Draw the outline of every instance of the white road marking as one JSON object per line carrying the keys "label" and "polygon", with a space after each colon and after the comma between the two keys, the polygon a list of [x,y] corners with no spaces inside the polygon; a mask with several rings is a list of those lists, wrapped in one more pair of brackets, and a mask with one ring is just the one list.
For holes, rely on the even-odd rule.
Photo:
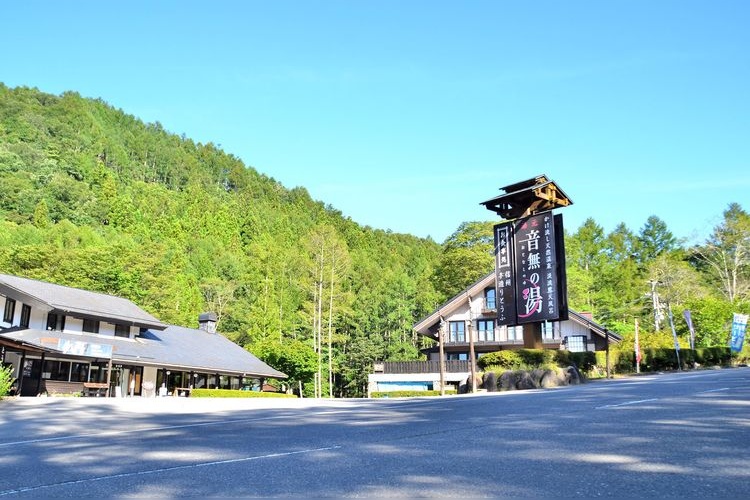
{"label": "white road marking", "polygon": [[139,476],[203,467],[236,463],[245,462],[269,458],[273,458],[324,451],[328,451],[341,448],[341,446],[332,446],[294,451],[231,459],[193,464],[146,470],[141,471],[108,475],[49,484],[17,488],[12,490],[0,491],[0,496],[22,493],[56,487],[74,485],[106,480]]}
{"label": "white road marking", "polygon": [[660,398],[651,398],[653,399],[648,399],[633,401],[626,402],[618,404],[607,405],[596,407],[594,408],[596,409],[600,409],[613,408],[617,407],[637,404],[647,402],[656,401]]}
{"label": "white road marking", "polygon": [[708,390],[699,392],[696,394],[702,394],[716,392],[725,391],[731,389],[727,387],[724,388],[723,388]]}
{"label": "white road marking", "polygon": [[[164,426],[105,431],[91,433],[77,434],[73,434],[11,442],[0,443],[0,448],[5,447],[40,443],[44,442],[72,440],[89,437],[102,437],[122,435],[134,433],[155,432],[175,429],[179,429],[236,423],[243,423],[288,418],[285,414],[266,417],[256,417],[244,419],[238,419],[218,420],[206,422]],[[327,410],[307,415],[319,416],[339,413],[344,410]]]}

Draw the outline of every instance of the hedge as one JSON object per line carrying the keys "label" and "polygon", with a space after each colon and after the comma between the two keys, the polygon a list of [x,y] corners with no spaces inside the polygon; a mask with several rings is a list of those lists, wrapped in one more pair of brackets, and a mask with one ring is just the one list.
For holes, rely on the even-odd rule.
{"label": "hedge", "polygon": [[206,398],[296,398],[296,395],[290,394],[271,392],[247,391],[223,389],[193,389],[191,392],[190,397]]}
{"label": "hedge", "polygon": [[[440,396],[441,395],[440,391],[432,390],[423,390],[419,391],[415,390],[400,390],[402,391],[378,392],[372,392],[370,395],[371,398],[379,398],[402,397],[436,396]],[[445,390],[445,395],[452,394],[456,394],[456,390]]]}
{"label": "hedge", "polygon": [[[694,363],[703,366],[730,366],[733,360],[729,347],[708,347],[695,349],[680,349],[679,354],[680,364],[679,368],[685,369],[692,368]],[[641,350],[642,357],[639,369],[646,372],[655,371],[678,370],[677,355],[673,348],[650,348]],[[610,368],[617,373],[631,373],[635,371],[635,354],[631,351],[611,350],[610,355]],[[596,352],[596,366],[605,367],[606,352]]]}
{"label": "hedge", "polygon": [[499,369],[514,370],[524,368],[535,368],[553,365],[564,367],[575,365],[582,371],[590,371],[597,363],[594,352],[572,352],[560,350],[544,349],[520,349],[518,350],[504,350],[488,353],[478,359],[477,366],[482,370],[495,370]]}

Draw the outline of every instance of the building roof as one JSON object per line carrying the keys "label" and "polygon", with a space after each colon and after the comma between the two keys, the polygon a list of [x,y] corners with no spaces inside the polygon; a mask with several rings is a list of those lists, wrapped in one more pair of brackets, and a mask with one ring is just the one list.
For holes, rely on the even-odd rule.
{"label": "building roof", "polygon": [[168,326],[127,299],[101,293],[25,278],[10,275],[0,274],[0,294],[24,297],[23,301],[30,304],[34,304],[50,311],[68,315],[109,320],[113,323],[124,323],[146,328],[162,329]]}
{"label": "building roof", "polygon": [[275,378],[288,378],[285,374],[270,367],[251,353],[232,342],[220,334],[176,326],[169,326],[163,330],[148,330],[133,339],[93,334],[11,328],[0,333],[0,337],[68,355],[84,358],[112,359],[112,363],[142,365],[189,371]]}
{"label": "building roof", "polygon": [[[269,366],[249,352],[220,334],[203,330],[165,324],[130,301],[123,298],[16,276],[0,274],[0,293],[51,312],[80,317],[105,320],[114,323],[123,323],[140,327],[144,330],[134,338],[128,338],[82,332],[66,332],[15,327],[3,329],[0,333],[0,342],[9,347],[19,346],[88,359],[111,359],[114,363],[143,365],[190,371],[287,379],[287,375]],[[209,315],[205,319],[215,318]]]}
{"label": "building roof", "polygon": [[[437,309],[414,325],[414,330],[419,334],[435,339],[437,334],[430,329],[444,317],[450,315],[460,307],[467,304],[468,296],[474,297],[486,288],[495,286],[495,272],[493,271],[478,280],[462,291],[442,304]],[[569,320],[576,322],[588,328],[594,333],[604,338],[608,337],[612,341],[619,342],[623,338],[618,334],[608,330],[603,326],[582,314],[569,309]]]}

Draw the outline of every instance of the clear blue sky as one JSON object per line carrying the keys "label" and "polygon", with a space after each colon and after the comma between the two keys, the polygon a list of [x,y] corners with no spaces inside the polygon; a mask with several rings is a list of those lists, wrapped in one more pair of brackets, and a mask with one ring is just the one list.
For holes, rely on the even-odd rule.
{"label": "clear blue sky", "polygon": [[216,145],[288,187],[305,186],[313,198],[331,205],[362,225],[444,240],[464,221],[498,219],[478,203],[500,194],[497,188],[541,174],[549,175],[575,202],[563,211],[567,230],[574,231],[590,216],[610,232],[620,221],[637,233],[651,214],[661,217],[675,236],[703,240],[731,201],[750,211],[750,4],[746,1],[443,1],[218,1],[6,2],[0,14],[0,81],[11,87],[30,86],[56,95],[69,89],[104,101],[147,122],[158,121],[169,131]]}

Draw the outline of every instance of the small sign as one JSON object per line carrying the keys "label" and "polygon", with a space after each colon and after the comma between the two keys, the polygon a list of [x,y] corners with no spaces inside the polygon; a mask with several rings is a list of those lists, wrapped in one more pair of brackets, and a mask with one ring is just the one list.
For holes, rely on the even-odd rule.
{"label": "small sign", "polygon": [[498,316],[498,326],[512,326],[517,324],[515,296],[513,230],[512,222],[508,222],[494,226],[494,236],[496,264],[495,268],[496,276],[496,304]]}
{"label": "small sign", "polygon": [[742,314],[734,313],[731,336],[730,345],[731,351],[736,352],[741,352],[744,342],[745,333],[748,320],[748,315]]}

